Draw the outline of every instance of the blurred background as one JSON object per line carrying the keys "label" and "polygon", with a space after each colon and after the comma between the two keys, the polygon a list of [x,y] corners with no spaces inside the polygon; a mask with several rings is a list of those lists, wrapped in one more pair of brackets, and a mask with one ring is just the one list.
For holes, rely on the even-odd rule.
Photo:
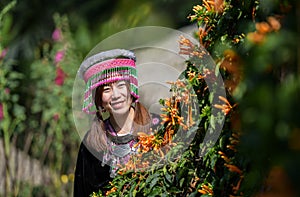
{"label": "blurred background", "polygon": [[[187,17],[192,14],[193,6],[208,1],[156,0],[149,1],[143,0],[88,0],[49,1],[43,0],[0,0],[0,150],[0,196],[71,196],[74,177],[74,170],[80,139],[75,126],[72,111],[72,89],[77,70],[81,62],[90,50],[101,41],[113,34],[129,28],[148,25],[155,26],[162,26],[178,29],[194,24]],[[211,31],[204,41],[210,44],[209,50],[217,58],[229,57],[225,77],[229,85],[228,94],[232,103],[238,103],[229,131],[242,131],[238,154],[233,154],[232,158],[245,174],[241,187],[242,191],[263,190],[258,196],[297,196],[298,186],[300,179],[299,169],[300,163],[300,123],[299,119],[300,103],[300,68],[299,13],[300,5],[297,0],[263,0],[259,7],[256,0],[242,1],[229,0],[233,6],[222,15],[221,20],[211,22],[216,26],[216,31]],[[271,30],[266,30],[262,24],[270,16],[274,16],[282,23],[273,25]],[[227,56],[223,53],[227,47],[231,49]],[[255,21],[251,18],[257,10]],[[196,24],[195,32],[199,32]],[[230,39],[230,45],[226,42]]]}
{"label": "blurred background", "polygon": [[1,63],[0,74],[0,119],[1,123],[0,154],[0,196],[72,196],[73,175],[80,139],[75,127],[72,112],[72,89],[77,70],[82,60],[92,48],[102,40],[113,34],[132,27],[149,25],[154,26],[163,26],[177,29],[191,24],[187,18],[192,7],[197,1],[163,0],[148,1],[144,0],[117,0],[113,1],[105,0],[70,0],[66,1],[26,0],[19,1],[1,0],[0,5],[1,14],[0,19],[0,59]]}

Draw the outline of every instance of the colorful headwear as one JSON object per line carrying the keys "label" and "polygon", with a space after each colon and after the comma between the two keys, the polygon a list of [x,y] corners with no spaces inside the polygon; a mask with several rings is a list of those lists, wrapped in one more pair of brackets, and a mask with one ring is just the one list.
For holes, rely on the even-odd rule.
{"label": "colorful headwear", "polygon": [[78,71],[80,76],[86,83],[86,87],[84,96],[83,107],[83,111],[87,113],[92,114],[96,112],[94,101],[94,90],[99,86],[104,84],[113,82],[121,80],[126,80],[130,82],[130,88],[131,94],[135,99],[136,102],[139,98],[138,93],[138,86],[136,66],[135,64],[136,58],[133,52],[123,49],[115,49],[98,53],[89,57],[83,61]]}

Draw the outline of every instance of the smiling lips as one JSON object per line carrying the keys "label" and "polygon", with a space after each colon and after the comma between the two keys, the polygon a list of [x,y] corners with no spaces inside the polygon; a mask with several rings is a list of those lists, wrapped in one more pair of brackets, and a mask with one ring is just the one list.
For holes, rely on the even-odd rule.
{"label": "smiling lips", "polygon": [[123,103],[126,101],[120,101],[112,103],[111,102],[111,106],[115,109],[119,109],[123,107]]}

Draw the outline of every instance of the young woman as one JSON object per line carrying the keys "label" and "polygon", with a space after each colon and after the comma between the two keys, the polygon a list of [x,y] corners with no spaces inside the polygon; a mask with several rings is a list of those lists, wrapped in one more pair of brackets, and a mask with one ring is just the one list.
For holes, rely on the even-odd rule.
{"label": "young woman", "polygon": [[116,49],[108,51],[101,52],[86,59],[80,66],[79,73],[86,83],[86,89],[84,99],[83,111],[96,114],[90,129],[85,136],[80,146],[77,161],[75,172],[74,192],[74,196],[87,197],[93,192],[101,191],[106,192],[104,187],[114,176],[119,166],[127,163],[131,155],[136,153],[134,145],[137,141],[137,132],[141,132],[150,133],[152,115],[147,110],[138,100],[138,84],[136,72],[135,57],[134,53],[130,51],[122,49]]}

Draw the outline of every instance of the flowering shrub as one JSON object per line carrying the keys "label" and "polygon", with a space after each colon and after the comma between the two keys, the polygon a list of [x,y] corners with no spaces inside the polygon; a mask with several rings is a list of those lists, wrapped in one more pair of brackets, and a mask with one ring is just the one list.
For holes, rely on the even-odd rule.
{"label": "flowering shrub", "polygon": [[[46,163],[50,168],[58,174],[63,173],[62,177],[66,177],[66,174],[73,174],[72,163],[69,162],[70,158],[76,158],[76,153],[79,142],[78,134],[73,122],[72,105],[72,96],[73,84],[80,61],[81,55],[76,50],[69,30],[67,17],[56,14],[54,17],[56,23],[56,27],[52,35],[53,41],[50,43],[45,43],[39,52],[42,55],[32,63],[30,70],[31,75],[29,79],[31,82],[29,87],[31,100],[30,105],[30,112],[28,122],[30,126],[28,129],[33,131],[33,138],[30,150],[32,156],[38,158],[42,163]],[[63,178],[57,182],[58,177],[55,177],[53,180],[58,188],[62,186],[61,184],[67,184],[71,186],[73,182],[65,182],[70,179]]]}
{"label": "flowering shrub", "polygon": [[[184,98],[184,89],[191,85],[197,94],[201,114],[195,138],[186,151],[178,158],[171,162],[153,166],[147,171],[135,171],[136,163],[132,162],[128,164],[129,168],[121,169],[118,176],[107,186],[110,190],[105,195],[110,196],[255,196],[269,196],[278,191],[280,185],[284,185],[279,195],[286,196],[297,196],[297,188],[282,180],[292,181],[296,185],[299,179],[292,175],[297,173],[297,165],[299,165],[299,147],[293,142],[299,140],[299,121],[293,118],[299,109],[299,93],[300,87],[299,76],[295,74],[297,70],[295,53],[296,45],[293,41],[295,37],[295,29],[287,25],[283,30],[283,21],[288,24],[288,18],[294,18],[296,3],[292,1],[252,1],[224,0],[213,1],[203,0],[202,4],[194,6],[193,13],[189,18],[197,23],[199,28],[196,34],[200,44],[206,48],[217,64],[217,68],[209,68],[200,62],[205,53],[187,39],[181,38],[181,53],[191,56],[184,73],[189,85],[176,82],[177,87],[183,87],[174,99],[165,102],[166,113],[161,115],[166,124],[153,136],[141,136],[140,146],[145,155],[150,150],[159,150],[164,141],[171,141],[176,136],[175,127],[187,125],[185,120],[177,113],[176,98]],[[199,157],[199,152],[204,151],[203,142],[209,123],[213,125],[220,120],[220,114],[226,115],[222,131],[215,145],[207,151],[205,155]],[[216,80],[212,74],[219,69],[224,79],[227,97],[218,96],[208,91],[206,82],[212,83]],[[171,144],[173,149],[169,152],[164,152],[157,154],[162,158],[179,150]],[[102,196],[101,191],[95,192],[91,196]],[[212,99],[217,99],[218,103],[210,106]],[[214,108],[220,111],[216,114],[211,113]],[[271,180],[275,175],[280,178],[275,181]],[[139,162],[145,166],[150,164],[145,162]],[[292,140],[293,136],[297,139]]]}
{"label": "flowering shrub", "polygon": [[[299,19],[297,9],[299,5],[298,1],[284,0],[251,0],[247,1],[231,0],[203,0],[194,6],[189,19],[197,24],[196,36],[200,45],[204,46],[216,62],[216,68],[207,68],[200,59],[206,54],[187,39],[180,38],[181,53],[191,56],[186,66],[185,80],[172,82],[176,90],[176,97],[161,101],[166,110],[162,115],[163,125],[152,135],[141,135],[139,144],[140,156],[144,155],[145,160],[134,160],[119,171],[119,175],[107,186],[109,190],[107,196],[262,196],[280,195],[285,196],[299,196],[300,189],[292,186],[299,183],[299,151],[300,129],[298,112],[300,111],[299,100],[300,85],[299,74],[299,60],[296,53],[299,49],[296,24]],[[9,43],[14,35],[9,32],[11,22],[8,12],[14,5],[15,0],[0,12],[0,126],[4,147],[5,165],[9,167],[11,144],[24,149],[30,156],[51,169],[52,175],[50,183],[37,187],[17,180],[12,169],[5,170],[5,187],[8,195],[19,196],[46,196],[50,193],[54,196],[66,196],[71,193],[73,176],[72,162],[68,160],[76,157],[79,141],[73,122],[71,102],[71,92],[77,68],[81,61],[81,56],[77,51],[70,34],[67,18],[55,15],[56,26],[52,34],[52,41],[46,41],[34,51],[35,59],[26,69],[26,75],[20,73],[17,68],[22,65],[9,57],[10,47]],[[147,3],[147,7],[132,7],[135,11],[133,17],[124,17],[117,15],[101,27],[101,33],[96,33],[103,37],[114,32],[116,27],[122,29],[130,24],[137,24],[141,18],[146,17],[150,9]],[[209,126],[217,124],[225,115],[225,123],[216,144],[211,148],[205,149],[202,142]],[[227,97],[215,95],[207,86],[207,82],[214,84],[214,74],[218,70],[223,76]],[[193,141],[188,145],[176,142],[179,127],[196,133]],[[167,159],[172,158],[171,162],[162,163],[152,166],[147,161],[155,156]],[[195,91],[199,108],[188,105],[191,98],[189,93],[190,87]],[[83,33],[81,47],[87,49],[91,39]],[[180,112],[177,100],[185,104],[184,112]],[[201,112],[196,119],[185,117],[194,117],[195,108]],[[187,149],[178,157],[173,157],[183,148]],[[95,191],[92,196],[102,196],[101,192]],[[143,167],[151,170],[134,170]],[[212,110],[217,110],[218,114],[213,114]],[[212,106],[212,100],[217,101]],[[202,150],[207,152],[201,155]]]}
{"label": "flowering shrub", "polygon": [[[20,86],[20,81],[23,77],[22,73],[17,72],[13,69],[16,64],[17,63],[8,57],[9,46],[6,43],[10,41],[3,38],[9,38],[7,30],[3,27],[10,27],[11,23],[4,16],[8,14],[9,10],[13,8],[16,2],[13,1],[5,7],[0,13],[0,91],[0,136],[3,143],[3,151],[5,160],[1,162],[3,162],[4,166],[9,166],[10,162],[11,146],[11,139],[16,137],[24,128],[25,112],[24,107],[19,104],[20,97],[17,93],[16,89]],[[7,167],[5,170],[4,190],[8,191],[12,191],[16,190],[18,186],[14,185],[12,189],[9,184],[15,180],[15,174],[14,170]]]}
{"label": "flowering shrub", "polygon": [[[73,121],[72,110],[72,89],[78,66],[81,62],[80,55],[75,49],[69,30],[67,18],[55,15],[56,28],[53,33],[53,40],[49,42],[45,42],[42,47],[36,49],[36,57],[28,68],[26,77],[15,69],[20,64],[9,57],[9,40],[0,41],[0,62],[1,66],[0,71],[0,126],[1,132],[0,136],[4,143],[5,163],[7,167],[5,171],[5,196],[36,196],[47,195],[50,193],[60,196],[66,195],[65,191],[71,193],[73,176],[73,167],[70,159],[76,157],[79,140]],[[40,165],[53,173],[48,177],[44,177],[45,181],[50,181],[50,186],[34,186],[33,183],[28,183],[18,178],[10,163],[16,163],[15,158],[11,157],[11,147],[21,149],[26,154],[30,155],[32,159],[38,160]],[[9,18],[3,17],[17,2],[13,1],[4,8],[0,14],[0,39],[9,37],[7,30],[11,24]],[[65,179],[67,173],[70,178]],[[35,171],[32,176],[37,176]],[[17,167],[22,169],[22,165]]]}

